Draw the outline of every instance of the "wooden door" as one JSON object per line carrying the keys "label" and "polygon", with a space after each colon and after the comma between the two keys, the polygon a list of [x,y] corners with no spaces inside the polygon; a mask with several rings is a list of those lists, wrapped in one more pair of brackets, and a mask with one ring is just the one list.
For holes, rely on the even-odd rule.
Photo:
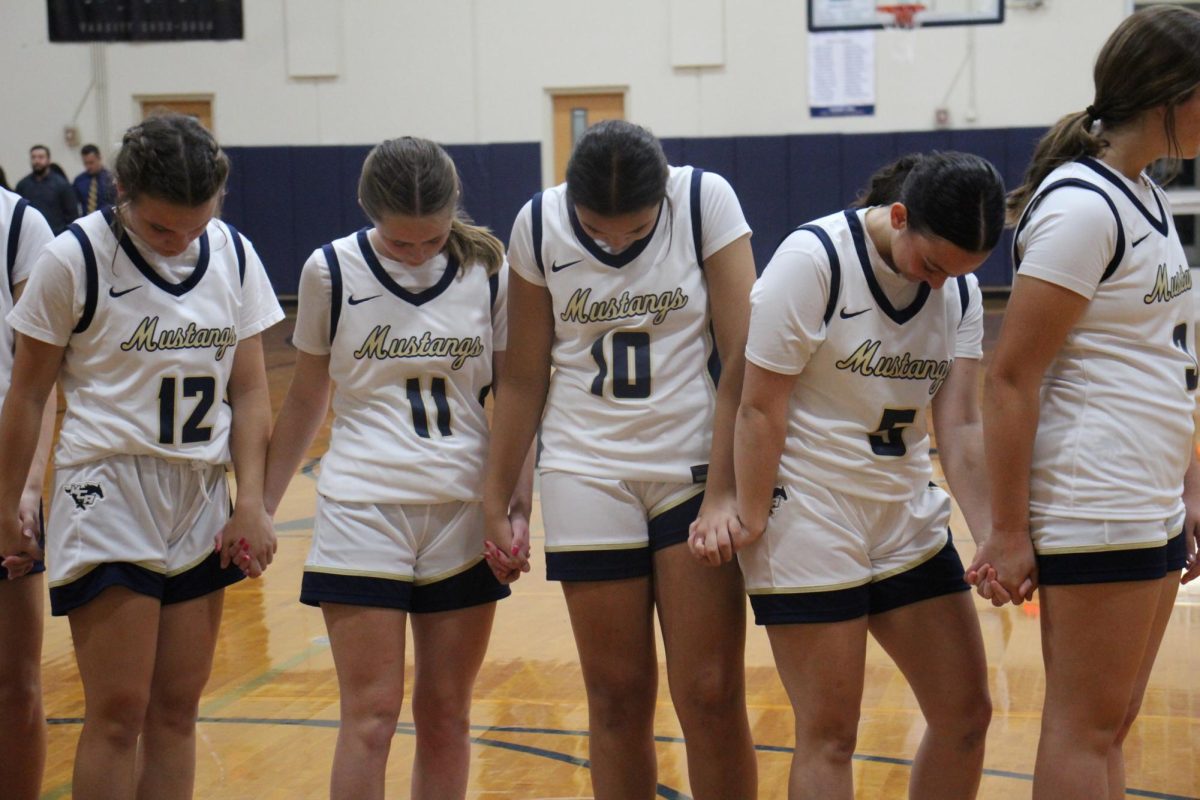
{"label": "wooden door", "polygon": [[212,97],[194,98],[184,98],[167,96],[161,97],[143,96],[138,98],[143,119],[156,111],[165,111],[174,112],[195,117],[210,132],[214,131],[213,124]]}
{"label": "wooden door", "polygon": [[624,118],[624,97],[622,93],[590,94],[553,94],[554,162],[554,184],[564,182],[567,162],[575,143],[586,128],[603,120]]}

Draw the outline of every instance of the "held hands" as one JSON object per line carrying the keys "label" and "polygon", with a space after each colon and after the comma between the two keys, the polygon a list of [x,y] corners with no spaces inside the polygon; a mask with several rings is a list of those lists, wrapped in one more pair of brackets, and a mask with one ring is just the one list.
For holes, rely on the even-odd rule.
{"label": "held hands", "polygon": [[223,569],[233,563],[248,577],[259,578],[273,560],[277,547],[277,542],[271,517],[261,505],[247,504],[237,504],[231,518],[214,538],[214,550],[220,554],[220,564]]}
{"label": "held hands", "polygon": [[1032,599],[1037,586],[1037,573],[1033,547],[1027,531],[998,534],[995,530],[978,548],[974,559],[964,574],[965,581],[974,586],[981,597],[990,600],[994,606],[999,607],[1010,602],[1017,605]]}
{"label": "held hands", "polygon": [[484,557],[499,582],[506,585],[518,580],[522,573],[530,571],[529,557],[530,553],[530,536],[528,514],[526,510],[514,507],[504,516],[486,519],[485,526]]}
{"label": "held hands", "polygon": [[1187,547],[1187,558],[1185,570],[1181,577],[1181,583],[1186,584],[1200,576],[1200,498],[1190,497],[1186,492],[1184,497],[1185,513],[1183,533]]}
{"label": "held hands", "polygon": [[18,509],[16,525],[9,527],[0,533],[0,563],[7,571],[9,580],[13,580],[27,575],[33,567],[34,562],[43,558],[42,548],[39,541],[40,523],[40,493],[27,491],[22,494]]}
{"label": "held hands", "polygon": [[753,532],[745,526],[738,514],[735,502],[727,501],[702,506],[696,520],[689,526],[688,546],[694,558],[710,566],[718,566],[731,560],[736,552],[761,537],[763,528]]}

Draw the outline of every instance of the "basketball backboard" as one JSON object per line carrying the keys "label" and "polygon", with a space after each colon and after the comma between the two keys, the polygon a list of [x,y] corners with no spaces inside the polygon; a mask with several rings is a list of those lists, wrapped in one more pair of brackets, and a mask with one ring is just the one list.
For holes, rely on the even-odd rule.
{"label": "basketball backboard", "polygon": [[[808,16],[808,30],[814,32],[879,29],[895,25],[894,14],[880,11],[880,7],[894,6],[889,0],[807,0]],[[913,0],[925,8],[915,13],[914,22],[921,27],[1002,23],[1004,19],[1004,0]]]}

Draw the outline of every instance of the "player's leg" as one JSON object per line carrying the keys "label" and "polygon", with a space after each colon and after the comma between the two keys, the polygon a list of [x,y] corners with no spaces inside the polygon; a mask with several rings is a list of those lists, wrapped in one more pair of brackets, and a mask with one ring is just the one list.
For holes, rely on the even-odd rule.
{"label": "player's leg", "polygon": [[46,724],[43,711],[40,664],[43,630],[43,602],[44,580],[41,573],[31,574],[16,580],[7,580],[5,570],[0,566],[0,696],[0,752],[5,754],[4,794],[17,800],[30,800],[39,796],[46,755]]}

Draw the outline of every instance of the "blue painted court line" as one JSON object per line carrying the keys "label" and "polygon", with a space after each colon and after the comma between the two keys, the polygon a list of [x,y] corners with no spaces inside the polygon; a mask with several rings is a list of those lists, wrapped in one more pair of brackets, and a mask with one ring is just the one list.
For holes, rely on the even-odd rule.
{"label": "blue painted court line", "polygon": [[[558,761],[590,770],[590,761],[569,754],[551,750],[476,736],[471,739],[473,744],[504,749]],[[285,718],[202,717],[197,720],[204,723],[261,725],[285,725],[324,728],[338,728],[338,720]],[[471,725],[471,730],[485,733],[505,733],[586,737],[589,732],[582,730],[501,726]],[[1199,797],[1128,788],[1127,796],[1160,800],[1200,800]],[[857,761],[911,767],[913,762],[909,759],[856,753],[852,758]],[[986,776],[1031,782],[1033,778],[1031,774],[985,768],[982,773]],[[658,783],[656,794],[665,800],[692,800],[688,796],[676,789]],[[757,752],[789,754],[795,752],[793,747],[768,745],[754,745]],[[82,718],[53,718],[46,721],[52,725],[82,724]],[[398,723],[397,734],[416,735],[413,723]],[[656,742],[684,744],[684,738],[671,736],[654,736]]]}

